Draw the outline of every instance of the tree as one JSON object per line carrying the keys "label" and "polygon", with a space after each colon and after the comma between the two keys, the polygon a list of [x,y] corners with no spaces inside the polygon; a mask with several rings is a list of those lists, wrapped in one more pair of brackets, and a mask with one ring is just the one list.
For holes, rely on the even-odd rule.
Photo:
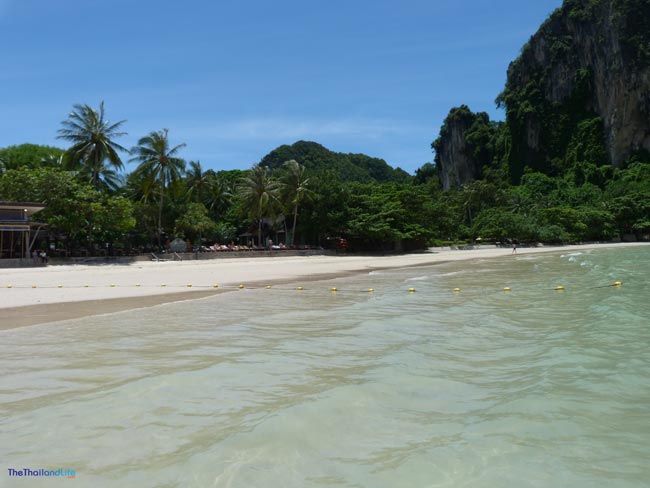
{"label": "tree", "polygon": [[350,217],[347,223],[348,231],[362,247],[387,250],[402,249],[405,244],[410,248],[422,248],[432,233],[427,229],[433,217],[432,209],[429,204],[429,198],[425,188],[415,188],[411,185],[398,183],[372,184],[365,185],[353,183],[351,187],[351,196],[348,203]]}
{"label": "tree", "polygon": [[413,180],[413,184],[418,185],[426,184],[429,179],[435,179],[439,185],[438,175],[438,171],[435,165],[430,162],[427,162],[417,169]]}
{"label": "tree", "polygon": [[232,195],[232,191],[226,180],[215,173],[209,170],[207,177],[206,193],[203,202],[213,216],[222,214],[226,209],[231,200]]}
{"label": "tree", "polygon": [[199,161],[189,161],[189,168],[186,173],[187,196],[189,201],[194,202],[203,202],[211,175],[215,173],[212,170],[204,171]]}
{"label": "tree", "polygon": [[312,198],[313,193],[309,188],[309,183],[310,179],[305,175],[305,168],[294,160],[289,160],[282,165],[286,171],[283,183],[283,188],[286,194],[286,198],[293,209],[293,223],[292,227],[291,240],[289,244],[294,244],[297,219],[299,205],[303,200]]}
{"label": "tree", "polygon": [[313,241],[320,243],[327,236],[339,237],[347,225],[349,218],[349,207],[350,192],[347,186],[342,183],[340,174],[333,170],[329,170],[320,173],[310,181],[314,195],[312,201],[307,201],[302,205],[301,216],[302,214],[301,225],[302,234]]}
{"label": "tree", "polygon": [[203,204],[192,202],[186,205],[185,211],[175,222],[174,232],[177,236],[181,234],[193,239],[215,230],[216,226],[214,222],[209,218],[207,209]]}
{"label": "tree", "polygon": [[70,165],[75,168],[79,168],[81,172],[95,188],[107,188],[114,189],[119,182],[117,171],[123,170],[123,164],[118,154],[120,151],[129,152],[124,148],[112,140],[127,133],[118,131],[125,120],[111,124],[105,117],[104,102],[102,101],[97,111],[88,105],[75,104],[68,118],[62,122],[62,127],[57,138],[69,141],[73,144],[66,152],[66,156]]}
{"label": "tree", "polygon": [[212,170],[203,171],[200,162],[190,161],[188,171],[187,169],[185,182],[187,190],[187,198],[190,202],[201,203],[212,213],[213,217],[224,209],[232,195],[226,182],[221,178]]}
{"label": "tree", "polygon": [[48,146],[25,143],[25,144],[10,146],[0,149],[0,160],[4,162],[5,166],[5,170],[16,169],[24,167],[35,168],[44,166],[48,166],[61,168],[63,166],[62,161],[65,151],[59,148]]}
{"label": "tree", "polygon": [[238,194],[248,208],[250,213],[258,222],[258,245],[261,245],[262,225],[262,219],[271,208],[273,204],[278,201],[280,186],[278,182],[273,179],[267,169],[259,165],[255,165],[249,172],[240,182],[238,188]]}
{"label": "tree", "polygon": [[166,185],[179,179],[185,168],[185,161],[176,156],[181,149],[187,145],[183,143],[171,148],[168,137],[168,128],[160,131],[154,131],[139,140],[137,145],[131,151],[134,155],[130,161],[140,163],[135,171],[146,183],[143,188],[146,195],[152,192],[158,181],[160,190],[159,199],[158,226],[157,232],[159,247],[162,247],[162,217],[165,189]]}
{"label": "tree", "polygon": [[12,200],[22,200],[43,202],[47,207],[38,214],[38,220],[48,224],[48,230],[52,236],[65,238],[70,249],[76,244],[86,244],[92,250],[93,241],[97,238],[104,242],[111,242],[120,238],[134,227],[133,206],[129,199],[119,196],[102,194],[86,182],[80,182],[72,172],[49,167],[31,168],[24,167],[19,169],[7,171],[0,180],[0,196]]}

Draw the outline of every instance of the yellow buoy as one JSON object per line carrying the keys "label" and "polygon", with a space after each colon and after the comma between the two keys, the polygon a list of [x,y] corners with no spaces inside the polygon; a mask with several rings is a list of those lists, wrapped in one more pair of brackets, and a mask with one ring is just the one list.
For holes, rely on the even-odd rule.
{"label": "yellow buoy", "polygon": [[12,285],[8,284],[10,285],[5,286],[8,288],[12,288]]}
{"label": "yellow buoy", "polygon": [[113,284],[110,284],[110,287],[114,287],[117,285]]}
{"label": "yellow buoy", "polygon": [[266,285],[266,289],[270,289],[273,287],[270,285]]}
{"label": "yellow buoy", "polygon": [[336,287],[332,287],[331,290],[332,292],[336,292],[337,290],[337,288]]}
{"label": "yellow buoy", "polygon": [[214,285],[213,283],[213,288],[218,288],[219,286],[219,285],[215,283]]}
{"label": "yellow buoy", "polygon": [[57,285],[58,288],[62,288],[62,285],[60,284]]}
{"label": "yellow buoy", "polygon": [[243,289],[244,287],[243,283],[242,285],[241,283],[239,286],[239,289]]}
{"label": "yellow buoy", "polygon": [[374,292],[374,289],[373,288],[369,288],[367,291],[370,293]]}
{"label": "yellow buoy", "polygon": [[189,283],[185,286],[189,287],[192,287],[192,284]]}
{"label": "yellow buoy", "polygon": [[304,287],[300,286],[296,288],[297,291],[301,291],[304,289],[302,288]]}
{"label": "yellow buoy", "polygon": [[409,293],[413,293],[417,290],[414,288],[409,288],[408,291]]}
{"label": "yellow buoy", "polygon": [[557,285],[559,286],[556,286],[555,290],[558,291],[564,291],[565,289],[565,287],[561,285]]}
{"label": "yellow buoy", "polygon": [[141,286],[140,283],[138,283],[134,286],[139,287]]}
{"label": "yellow buoy", "polygon": [[503,291],[507,292],[511,291],[511,288],[509,287],[505,287],[504,286]]}
{"label": "yellow buoy", "polygon": [[32,288],[37,288],[37,285],[32,285]]}
{"label": "yellow buoy", "polygon": [[90,286],[87,284],[82,285],[86,288]]}
{"label": "yellow buoy", "polygon": [[159,286],[163,287],[166,287],[166,284],[162,284]]}
{"label": "yellow buoy", "polygon": [[455,292],[459,292],[462,290],[459,288],[454,288],[453,291]]}
{"label": "yellow buoy", "polygon": [[621,286],[622,284],[622,282],[620,281],[616,281],[614,284],[614,286]]}

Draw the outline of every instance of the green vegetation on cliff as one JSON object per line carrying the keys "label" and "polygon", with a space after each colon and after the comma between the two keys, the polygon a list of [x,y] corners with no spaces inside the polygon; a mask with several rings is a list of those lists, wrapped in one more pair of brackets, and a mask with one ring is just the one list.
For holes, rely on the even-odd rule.
{"label": "green vegetation on cliff", "polygon": [[506,86],[495,102],[506,110],[505,123],[490,122],[485,114],[471,112],[467,106],[451,109],[433,145],[437,172],[444,187],[451,189],[438,197],[461,223],[452,237],[469,239],[477,237],[552,242],[573,242],[585,240],[605,240],[620,236],[646,237],[650,232],[650,58],[650,0],[566,0],[561,8],[556,10],[522,49],[521,54],[509,67]]}

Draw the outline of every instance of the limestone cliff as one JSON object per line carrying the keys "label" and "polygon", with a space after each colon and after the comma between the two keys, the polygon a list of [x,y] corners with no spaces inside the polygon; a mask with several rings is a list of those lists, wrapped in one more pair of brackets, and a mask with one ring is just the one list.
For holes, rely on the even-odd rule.
{"label": "limestone cliff", "polygon": [[[565,0],[563,5],[550,16],[522,49],[521,55],[509,66],[505,90],[497,97],[497,104],[506,108],[506,123],[498,126],[462,107],[451,111],[437,139],[432,145],[436,153],[435,162],[444,189],[459,185],[478,177],[486,164],[507,164],[510,178],[515,183],[519,181],[526,167],[551,175],[563,174],[576,164],[611,165],[619,167],[635,153],[650,152],[650,0]],[[479,120],[480,130],[474,125]]]}
{"label": "limestone cliff", "polygon": [[486,113],[473,113],[467,106],[463,105],[451,110],[442,127],[438,139],[432,143],[432,147],[435,151],[435,163],[442,186],[445,190],[455,186],[460,186],[472,180],[480,178],[482,167],[490,163],[491,159],[489,148],[489,141],[492,136],[493,128]]}
{"label": "limestone cliff", "polygon": [[650,0],[566,0],[561,8],[556,10],[522,49],[521,56],[509,66],[506,88],[500,99],[506,108],[508,126],[512,135],[511,168],[527,165],[539,170],[547,169],[556,160],[563,158],[569,141],[576,136],[579,123],[586,119],[600,118],[603,140],[608,160],[602,162],[620,166],[633,152],[643,149],[650,150]]}

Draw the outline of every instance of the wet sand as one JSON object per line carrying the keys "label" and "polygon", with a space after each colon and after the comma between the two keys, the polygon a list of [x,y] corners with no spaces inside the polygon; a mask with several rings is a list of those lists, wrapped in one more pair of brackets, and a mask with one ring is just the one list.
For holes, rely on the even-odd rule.
{"label": "wet sand", "polygon": [[202,298],[216,294],[219,290],[213,291],[198,291],[136,297],[113,298],[109,299],[44,304],[1,309],[0,330],[3,330],[42,323],[46,323],[79,318],[153,306],[173,302]]}

